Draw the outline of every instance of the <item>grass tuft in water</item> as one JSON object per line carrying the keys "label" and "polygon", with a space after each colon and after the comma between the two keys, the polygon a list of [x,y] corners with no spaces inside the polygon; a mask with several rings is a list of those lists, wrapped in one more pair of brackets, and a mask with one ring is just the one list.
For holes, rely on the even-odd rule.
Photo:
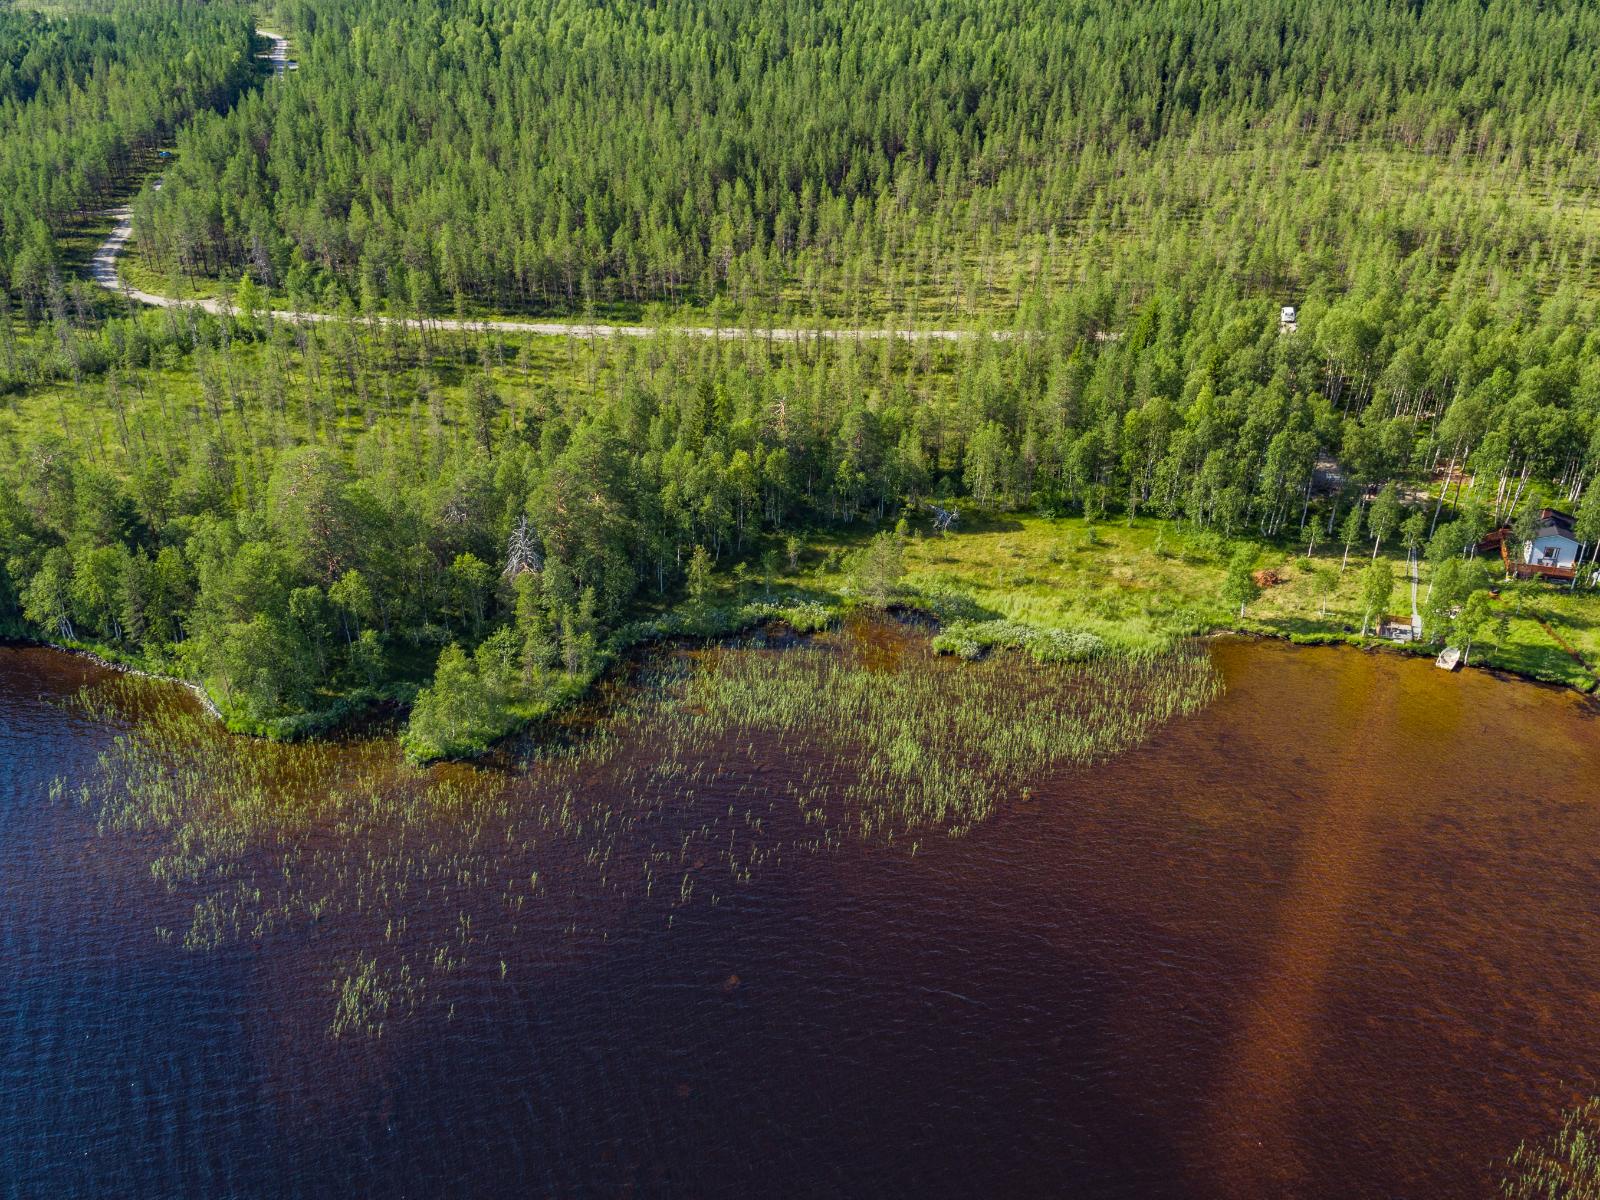
{"label": "grass tuft in water", "polygon": [[1501,1186],[1501,1194],[1509,1200],[1600,1200],[1600,1098],[1593,1098],[1565,1114],[1560,1130],[1548,1140],[1534,1144],[1522,1143],[1507,1164],[1507,1175]]}
{"label": "grass tuft in water", "polygon": [[449,1005],[455,978],[526,976],[573,945],[603,946],[619,913],[669,929],[677,909],[720,902],[787,857],[832,852],[859,840],[920,852],[930,835],[961,836],[1029,787],[1133,748],[1163,723],[1204,706],[1220,687],[1205,650],[1192,642],[1163,653],[1102,652],[1076,663],[1001,648],[972,664],[941,656],[921,629],[858,621],[806,639],[784,624],[720,645],[657,649],[605,685],[603,698],[566,714],[485,763],[411,767],[390,739],[284,744],[231,738],[190,707],[146,704],[144,683],[120,678],[81,695],[85,715],[124,725],[83,794],[106,837],[123,837],[149,855],[149,874],[177,907],[157,920],[192,952],[313,928],[320,980],[306,994],[332,998],[331,1033],[376,1035],[424,1004]]}

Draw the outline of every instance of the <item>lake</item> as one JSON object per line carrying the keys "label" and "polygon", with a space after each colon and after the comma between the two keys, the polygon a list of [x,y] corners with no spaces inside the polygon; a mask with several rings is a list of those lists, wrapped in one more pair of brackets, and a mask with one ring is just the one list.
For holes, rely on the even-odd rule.
{"label": "lake", "polygon": [[[226,760],[185,786],[296,796],[281,829],[242,807],[227,838],[198,851],[167,828],[107,820],[92,792],[119,737],[193,705],[173,686],[110,677],[85,661],[38,649],[0,649],[0,1196],[238,1197],[817,1196],[1489,1196],[1518,1141],[1551,1134],[1565,1109],[1600,1090],[1600,720],[1573,694],[1388,655],[1227,639],[1206,650],[1225,688],[1197,714],[1157,722],[1136,748],[1091,766],[1062,762],[1026,780],[958,831],[932,820],[912,833],[840,814],[842,758],[805,738],[738,735],[668,752],[625,709],[637,689],[688,687],[715,654],[783,661],[781,647],[671,653],[666,683],[622,684],[560,736],[607,750],[553,761],[528,742],[484,766],[406,773],[382,737],[285,750],[204,733],[183,734]],[[899,635],[870,650],[961,689],[964,670]],[[319,788],[349,794],[337,810],[318,807]],[[423,817],[391,798],[428,796]]]}

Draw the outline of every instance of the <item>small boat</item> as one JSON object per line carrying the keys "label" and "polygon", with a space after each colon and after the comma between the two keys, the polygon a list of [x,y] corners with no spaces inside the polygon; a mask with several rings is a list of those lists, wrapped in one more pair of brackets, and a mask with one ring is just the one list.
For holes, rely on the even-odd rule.
{"label": "small boat", "polygon": [[1461,651],[1457,648],[1446,646],[1436,658],[1436,666],[1447,671],[1453,671],[1459,668],[1461,660]]}

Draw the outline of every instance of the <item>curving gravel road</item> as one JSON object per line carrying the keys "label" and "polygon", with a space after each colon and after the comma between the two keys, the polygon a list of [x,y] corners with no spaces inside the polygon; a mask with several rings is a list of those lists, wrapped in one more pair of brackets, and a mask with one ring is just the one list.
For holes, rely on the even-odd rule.
{"label": "curving gravel road", "polygon": [[[982,335],[966,330],[890,328],[846,329],[763,328],[625,325],[503,319],[466,320],[430,317],[429,328],[475,332],[496,330],[583,339],[621,337],[650,337],[666,329],[685,336],[730,340],[748,338],[785,342],[808,340],[872,340],[890,338],[912,341],[956,341]],[[118,271],[118,260],[132,234],[131,207],[125,206],[110,211],[116,222],[108,237],[91,258],[90,275],[97,284],[134,302],[161,308],[193,308],[217,315],[231,315],[231,306],[218,299],[185,299],[146,292],[125,284]],[[288,58],[288,42],[282,35],[258,28],[257,33],[273,43],[266,57],[272,64],[278,79],[299,65]],[[271,318],[287,322],[321,323],[340,319],[335,314],[275,310],[269,312]],[[378,324],[410,326],[416,323],[401,317],[370,318]],[[1013,331],[994,331],[988,335],[997,339],[1012,339]],[[1100,333],[1100,340],[1114,340],[1117,334]],[[158,178],[152,188],[161,187]]]}
{"label": "curving gravel road", "polygon": [[282,78],[288,70],[298,69],[298,63],[288,58],[288,41],[285,37],[272,31],[258,28],[255,32],[258,36],[268,40],[273,44],[264,57],[272,65],[274,77]]}

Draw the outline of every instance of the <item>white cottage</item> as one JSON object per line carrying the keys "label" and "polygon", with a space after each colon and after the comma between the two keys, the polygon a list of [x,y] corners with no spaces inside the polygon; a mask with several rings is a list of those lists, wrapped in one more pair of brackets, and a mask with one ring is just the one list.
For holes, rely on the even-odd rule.
{"label": "white cottage", "polygon": [[1574,518],[1569,514],[1551,509],[1543,509],[1531,540],[1527,543],[1524,554],[1524,562],[1532,567],[1569,571],[1574,568],[1582,550],[1582,543],[1574,536]]}

